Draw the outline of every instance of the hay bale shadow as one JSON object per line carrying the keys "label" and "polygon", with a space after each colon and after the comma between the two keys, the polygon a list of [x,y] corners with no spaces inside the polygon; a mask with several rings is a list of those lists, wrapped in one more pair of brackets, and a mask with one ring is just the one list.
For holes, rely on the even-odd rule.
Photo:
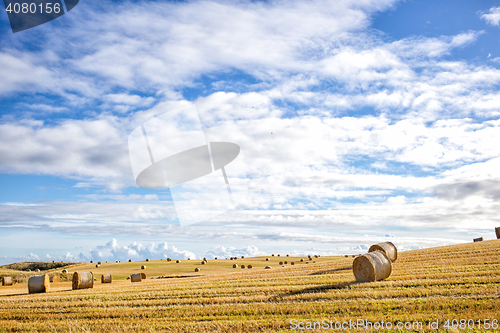
{"label": "hay bale shadow", "polygon": [[332,274],[343,271],[348,271],[352,270],[352,266],[347,266],[349,267],[344,267],[328,270],[326,270],[314,272],[308,275],[319,275],[328,274]]}
{"label": "hay bale shadow", "polygon": [[287,292],[271,297],[268,301],[276,301],[281,300],[287,297],[297,295],[303,294],[318,293],[322,293],[331,290],[351,289],[351,286],[360,283],[356,281],[352,281],[350,282],[345,282],[333,284],[323,285],[297,290],[291,290]]}

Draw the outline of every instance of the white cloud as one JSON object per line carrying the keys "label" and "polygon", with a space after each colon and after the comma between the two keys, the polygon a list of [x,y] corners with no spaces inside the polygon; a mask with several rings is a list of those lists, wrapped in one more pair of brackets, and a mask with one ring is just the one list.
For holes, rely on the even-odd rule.
{"label": "white cloud", "polygon": [[495,26],[499,26],[500,22],[500,7],[493,7],[491,8],[490,8],[488,13],[484,13],[484,11],[480,17],[480,18],[485,20],[488,24]]}

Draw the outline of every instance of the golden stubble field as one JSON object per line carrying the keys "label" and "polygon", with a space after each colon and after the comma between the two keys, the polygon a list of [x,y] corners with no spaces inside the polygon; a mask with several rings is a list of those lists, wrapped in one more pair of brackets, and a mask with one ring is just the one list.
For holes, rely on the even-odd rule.
{"label": "golden stubble field", "polygon": [[[356,283],[352,271],[352,257],[321,257],[308,264],[298,262],[301,258],[272,257],[266,262],[264,257],[229,260],[211,260],[205,265],[200,264],[201,260],[184,260],[180,263],[160,261],[102,264],[97,270],[94,263],[68,269],[70,273],[76,270],[92,270],[97,280],[93,289],[71,291],[71,282],[61,282],[52,284],[50,293],[28,295],[26,283],[0,288],[0,332],[291,332],[296,331],[319,332],[413,331],[412,327],[397,329],[397,324],[413,323],[416,332],[457,332],[442,326],[448,320],[468,320],[468,327],[457,327],[460,331],[475,332],[487,332],[500,331],[500,327],[493,329],[492,320],[500,320],[500,240],[402,252],[393,266],[392,274],[386,281],[371,283]],[[357,326],[336,330],[334,324],[352,323],[360,320],[387,324],[378,329]],[[125,279],[131,273],[143,271],[148,274],[148,278],[137,284]],[[112,273],[115,280],[112,284],[100,284],[100,273]],[[254,265],[252,269],[231,268],[234,263]],[[278,262],[287,260],[298,264],[281,267]],[[483,329],[486,318],[490,321],[490,330]],[[428,325],[437,321],[439,325],[437,330]],[[194,267],[201,267],[201,272],[194,273]],[[313,328],[316,321],[316,329],[304,330],[299,328]],[[271,265],[273,269],[265,270],[265,265]],[[141,270],[140,265],[147,265],[146,270]],[[394,326],[390,329],[386,329],[389,322]]]}

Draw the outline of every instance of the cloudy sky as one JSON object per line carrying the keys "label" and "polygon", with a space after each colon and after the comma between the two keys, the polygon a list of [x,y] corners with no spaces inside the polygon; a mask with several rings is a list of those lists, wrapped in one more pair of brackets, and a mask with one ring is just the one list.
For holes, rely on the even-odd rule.
{"label": "cloudy sky", "polygon": [[[0,264],[29,260],[117,260],[174,257],[205,257],[278,253],[301,254],[358,254],[377,241],[392,240],[401,250],[469,242],[475,237],[494,238],[494,228],[500,224],[500,1],[434,0],[412,1],[382,0],[343,1],[122,1],[82,0],[70,13],[40,26],[13,35],[5,11],[0,12]],[[246,167],[248,194],[245,204],[212,219],[187,226],[179,225],[170,191],[137,188],[129,159],[128,136],[135,128],[165,111],[196,105],[202,125],[210,140],[238,143]]]}

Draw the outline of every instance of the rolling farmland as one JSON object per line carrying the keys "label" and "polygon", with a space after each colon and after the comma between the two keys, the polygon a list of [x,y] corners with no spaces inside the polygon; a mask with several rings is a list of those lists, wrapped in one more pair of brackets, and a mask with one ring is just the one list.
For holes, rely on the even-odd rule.
{"label": "rolling farmland", "polygon": [[[489,331],[478,327],[478,320],[500,320],[500,240],[494,240],[428,249],[401,252],[393,266],[392,274],[387,280],[373,283],[356,283],[352,271],[352,257],[320,257],[313,260],[272,256],[251,258],[232,260],[209,260],[206,265],[201,265],[201,260],[183,260],[179,263],[164,260],[101,264],[98,269],[92,263],[67,268],[70,276],[73,271],[93,270],[96,281],[93,289],[71,290],[71,281],[52,282],[50,292],[45,294],[28,294],[26,282],[0,288],[0,332],[18,332],[22,331],[41,332],[158,332],[287,332],[300,331],[296,325],[325,321],[342,322],[362,320],[397,323],[416,322],[424,323],[420,331],[437,331],[428,328],[429,323],[439,320],[441,333],[447,330],[441,326],[448,319],[474,320],[474,327],[465,331]],[[138,284],[126,279],[131,273],[144,272],[149,277]],[[112,273],[113,284],[100,284],[101,273]],[[251,265],[252,269],[233,268],[233,263]],[[63,267],[40,273],[61,274]],[[307,331],[336,331],[331,327]],[[0,274],[17,273],[11,270],[0,269]],[[357,327],[337,331],[365,331]],[[280,266],[279,261],[288,261],[287,265]],[[148,266],[144,271],[140,269],[141,265]],[[394,329],[372,331],[398,331]],[[197,266],[201,272],[193,272]],[[269,264],[273,269],[264,269]]]}

